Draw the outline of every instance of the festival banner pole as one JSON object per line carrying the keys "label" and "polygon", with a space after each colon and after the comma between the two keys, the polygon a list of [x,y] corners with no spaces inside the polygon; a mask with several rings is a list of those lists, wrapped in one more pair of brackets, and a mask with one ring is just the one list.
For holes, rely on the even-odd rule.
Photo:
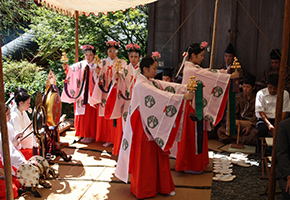
{"label": "festival banner pole", "polygon": [[[0,120],[1,118],[0,123],[1,128],[0,130],[2,134],[1,133],[2,144],[2,148],[4,163],[5,182],[6,194],[6,199],[9,200],[13,200],[14,198],[12,184],[12,171],[10,157],[9,146],[9,142],[7,126],[6,117],[5,96],[4,90],[3,73],[2,56],[2,52],[0,48]],[[1,43],[1,36],[0,34],[0,45]]]}
{"label": "festival banner pole", "polygon": [[217,22],[218,10],[218,6],[219,0],[216,0],[215,5],[215,10],[214,23],[213,30],[212,45],[211,53],[210,64],[210,69],[213,69],[213,65],[214,53],[215,49],[216,33]]}
{"label": "festival banner pole", "polygon": [[290,0],[286,0],[285,2],[284,21],[283,42],[282,40],[282,52],[280,65],[279,72],[279,79],[277,91],[276,111],[275,116],[275,123],[274,127],[275,127],[273,134],[273,141],[272,154],[271,167],[269,180],[268,185],[268,200],[276,199],[275,198],[275,183],[276,185],[275,169],[277,161],[276,156],[276,145],[275,145],[277,133],[278,133],[278,125],[282,118],[283,98],[284,89],[285,83],[285,78],[287,67],[287,63],[289,47],[289,43],[290,23],[289,25],[290,18],[289,14],[290,10]]}

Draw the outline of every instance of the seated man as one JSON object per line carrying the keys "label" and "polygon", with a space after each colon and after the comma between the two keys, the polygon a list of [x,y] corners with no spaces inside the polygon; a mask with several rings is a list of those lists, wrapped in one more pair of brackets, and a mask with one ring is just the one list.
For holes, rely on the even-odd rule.
{"label": "seated man", "polygon": [[[256,96],[255,109],[257,120],[257,127],[258,131],[257,138],[257,150],[260,161],[261,159],[261,141],[258,139],[261,137],[271,137],[274,130],[275,116],[276,107],[277,91],[278,81],[279,75],[277,74],[271,74],[268,76],[267,83],[267,88],[262,89],[258,92]],[[283,103],[283,108],[282,119],[284,119],[286,115],[287,114],[285,113],[290,111],[290,105],[289,96],[288,92],[284,90]]]}
{"label": "seated man", "polygon": [[[280,53],[279,49],[273,49],[270,54],[270,57],[271,67],[264,71],[264,77],[262,81],[261,80],[261,84],[265,86],[267,81],[267,77],[271,74],[279,74],[280,64],[281,57],[281,53]],[[285,85],[285,90],[289,92],[290,92],[290,72],[287,68],[286,74]]]}
{"label": "seated man", "polygon": [[[231,74],[235,71],[231,66],[233,63],[235,55],[235,50],[232,44],[230,42],[226,49],[224,55],[224,63],[220,65],[215,69],[223,69],[227,70],[228,73]],[[240,67],[240,69],[238,69],[239,74],[239,78],[240,80],[243,76],[243,71]]]}
{"label": "seated man", "polygon": [[162,75],[162,79],[163,81],[172,82],[172,69],[168,67],[167,67],[163,69]]}
{"label": "seated man", "polygon": [[290,128],[289,124],[290,122],[290,118],[287,118],[279,123],[279,125],[276,143],[276,155],[277,159],[276,172],[276,179],[278,180],[280,188],[281,188],[283,196],[283,199],[290,199],[290,150],[289,152],[290,146]]}
{"label": "seated man", "polygon": [[[243,127],[241,127],[239,142],[243,144],[247,144],[252,145],[256,144],[256,136],[258,131],[257,130],[255,126],[256,122],[255,109],[255,91],[254,93],[255,87],[255,77],[251,74],[247,73],[244,77],[243,84],[243,92],[239,94],[236,98],[236,120],[248,120],[249,122],[249,126]],[[228,143],[232,143],[236,141],[236,135],[232,136],[228,135],[226,135],[226,126],[224,123],[218,130],[217,134],[218,134],[219,139],[223,142]]]}

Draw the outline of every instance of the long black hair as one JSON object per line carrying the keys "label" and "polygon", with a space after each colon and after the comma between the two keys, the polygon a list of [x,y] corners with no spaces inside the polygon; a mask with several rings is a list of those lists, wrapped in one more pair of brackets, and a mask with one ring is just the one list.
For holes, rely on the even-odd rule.
{"label": "long black hair", "polygon": [[149,55],[147,55],[143,58],[142,59],[140,63],[140,67],[142,75],[144,71],[143,68],[145,67],[149,69],[150,67],[156,60],[155,60]]}
{"label": "long black hair", "polygon": [[24,102],[30,98],[31,98],[29,94],[26,92],[19,92],[15,97],[15,101],[18,107],[19,105],[20,102]]}
{"label": "long black hair", "polygon": [[189,45],[186,50],[188,53],[188,58],[190,58],[193,53],[196,55],[197,55],[204,50],[206,49],[202,48],[201,48],[199,43],[194,43],[190,45]]}

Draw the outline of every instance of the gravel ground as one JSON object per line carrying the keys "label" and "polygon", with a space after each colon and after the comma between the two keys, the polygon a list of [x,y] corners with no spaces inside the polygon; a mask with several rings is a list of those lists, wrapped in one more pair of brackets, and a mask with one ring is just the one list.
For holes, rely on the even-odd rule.
{"label": "gravel ground", "polygon": [[[252,200],[262,200],[267,199],[267,194],[261,195],[266,190],[268,183],[268,179],[259,179],[262,173],[257,166],[257,155],[250,155],[248,158],[251,160],[252,166],[248,167],[242,167],[235,165],[233,167],[233,174],[237,176],[233,181],[227,182],[213,181],[212,186],[212,195],[211,193],[212,200],[233,200],[237,199]],[[278,182],[276,182],[276,194],[275,196],[277,200],[282,200],[282,196],[281,191],[279,187]],[[221,153],[229,156],[230,153]]]}

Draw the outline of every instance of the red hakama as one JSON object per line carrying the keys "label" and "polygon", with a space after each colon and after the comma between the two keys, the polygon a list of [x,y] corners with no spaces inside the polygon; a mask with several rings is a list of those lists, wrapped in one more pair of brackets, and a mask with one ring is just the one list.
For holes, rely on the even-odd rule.
{"label": "red hakama", "polygon": [[202,153],[198,154],[196,154],[195,127],[195,122],[190,119],[190,117],[189,113],[194,113],[194,109],[189,104],[189,102],[187,102],[184,118],[184,121],[181,141],[179,142],[175,166],[175,170],[178,171],[184,171],[188,170],[199,171],[204,171],[209,162],[208,151],[207,131],[204,129],[203,134],[204,132],[203,139],[203,146]]}
{"label": "red hakama", "polygon": [[136,110],[131,116],[131,120],[133,135],[133,139],[130,160],[131,186],[131,191],[133,195],[140,199],[152,197],[156,196],[156,193],[168,194],[175,189],[175,188],[171,174],[169,158],[169,153],[165,152],[159,147],[155,141],[149,141],[143,129],[141,119],[140,112]]}

